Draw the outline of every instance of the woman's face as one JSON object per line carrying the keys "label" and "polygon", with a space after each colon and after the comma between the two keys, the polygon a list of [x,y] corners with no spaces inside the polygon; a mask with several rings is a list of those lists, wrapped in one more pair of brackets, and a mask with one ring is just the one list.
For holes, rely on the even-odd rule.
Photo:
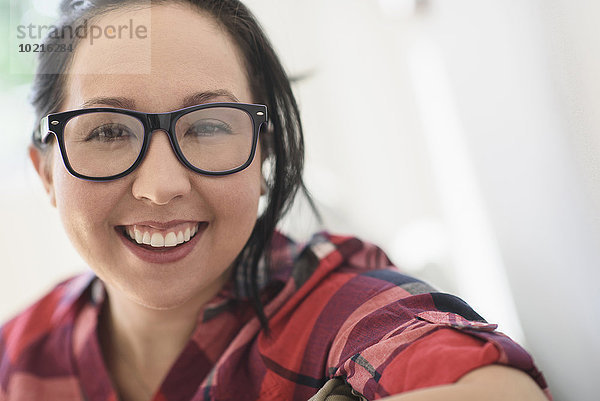
{"label": "woman's face", "polygon": [[[261,187],[260,152],[246,170],[226,176],[216,177],[199,175],[184,167],[175,156],[165,132],[156,131],[144,160],[135,171],[125,177],[110,182],[88,182],[72,176],[66,171],[55,144],[47,176],[41,174],[71,240],[88,264],[108,286],[138,303],[155,309],[169,309],[218,291],[227,275],[228,269],[247,241],[256,221]],[[153,113],[172,111],[199,102],[253,102],[241,54],[232,40],[212,18],[180,5],[154,6],[144,11],[124,10],[107,14],[97,21],[96,25],[133,25],[147,24],[147,40],[96,39],[92,44],[84,40],[78,46],[67,80],[64,110],[92,107],[123,107]],[[171,231],[175,234],[198,228],[198,233],[189,243],[170,248],[142,249],[126,238],[124,231],[135,229],[152,236],[158,232],[164,239]],[[151,14],[151,19],[139,18]]]}

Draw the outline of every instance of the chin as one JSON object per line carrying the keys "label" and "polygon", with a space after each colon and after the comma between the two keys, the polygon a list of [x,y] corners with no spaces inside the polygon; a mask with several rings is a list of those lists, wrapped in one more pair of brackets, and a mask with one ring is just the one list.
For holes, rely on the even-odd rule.
{"label": "chin", "polygon": [[[172,310],[180,307],[193,301],[195,292],[190,288],[178,288],[175,286],[169,286],[164,283],[160,283],[160,288],[138,288],[125,292],[124,295],[130,300],[139,305],[149,309],[158,310]],[[200,291],[199,289],[196,293]]]}
{"label": "chin", "polygon": [[[221,289],[227,278],[231,269],[226,269],[223,273],[210,278],[212,272],[203,272],[197,271],[190,274],[184,274],[169,278],[160,273],[155,277],[133,280],[126,280],[115,287],[126,298],[134,303],[149,309],[161,311],[178,309],[183,306],[198,309],[213,298]],[[137,284],[132,285],[135,281]]]}

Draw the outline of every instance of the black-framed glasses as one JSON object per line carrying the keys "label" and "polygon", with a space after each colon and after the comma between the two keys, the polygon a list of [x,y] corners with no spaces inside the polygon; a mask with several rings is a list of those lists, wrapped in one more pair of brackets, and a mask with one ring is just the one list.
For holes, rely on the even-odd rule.
{"label": "black-framed glasses", "polygon": [[241,171],[250,165],[255,155],[260,126],[267,121],[267,108],[263,105],[236,103],[208,103],[165,113],[154,114],[115,108],[89,108],[50,114],[42,119],[40,126],[41,141],[45,144],[52,133],[57,139],[65,167],[74,176],[85,180],[102,181],[118,179],[130,173],[140,165],[146,153],[155,130],[164,130],[178,159],[188,168],[200,174],[213,175],[225,175]]}

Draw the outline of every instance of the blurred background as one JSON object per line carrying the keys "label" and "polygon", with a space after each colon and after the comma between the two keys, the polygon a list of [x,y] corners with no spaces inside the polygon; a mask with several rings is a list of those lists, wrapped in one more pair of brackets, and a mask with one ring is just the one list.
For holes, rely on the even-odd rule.
{"label": "blurred background", "polygon": [[[294,86],[301,108],[306,138],[306,181],[325,220],[320,227],[301,198],[281,228],[301,241],[323,226],[333,232],[353,234],[380,245],[401,268],[445,291],[458,294],[488,320],[529,349],[547,378],[556,401],[598,400],[597,378],[600,373],[600,174],[600,81],[596,76],[600,70],[600,3],[590,0],[420,0],[250,0],[246,2],[267,30],[290,75],[299,78]],[[0,109],[3,131],[0,153],[0,220],[5,224],[0,234],[0,321],[6,320],[51,288],[58,281],[86,268],[67,240],[55,211],[51,208],[26,154],[29,134],[36,123],[27,99],[34,60],[18,54],[15,26],[20,24],[52,22],[56,16],[57,0],[2,0],[0,18],[2,36]]]}

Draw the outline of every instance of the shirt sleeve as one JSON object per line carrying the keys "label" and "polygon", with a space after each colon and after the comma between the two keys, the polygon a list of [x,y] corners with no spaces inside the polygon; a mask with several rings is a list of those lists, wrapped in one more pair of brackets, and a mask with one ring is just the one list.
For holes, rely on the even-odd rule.
{"label": "shirt sleeve", "polygon": [[502,333],[496,331],[497,325],[487,323],[459,298],[448,294],[430,293],[398,298],[398,290],[389,290],[375,296],[349,316],[334,339],[328,359],[330,377],[342,377],[356,390],[371,400],[422,388],[454,383],[464,375],[475,369],[492,364],[501,364],[522,370],[529,374],[545,392],[548,398],[552,399],[542,375],[536,368],[530,355],[520,346]]}

